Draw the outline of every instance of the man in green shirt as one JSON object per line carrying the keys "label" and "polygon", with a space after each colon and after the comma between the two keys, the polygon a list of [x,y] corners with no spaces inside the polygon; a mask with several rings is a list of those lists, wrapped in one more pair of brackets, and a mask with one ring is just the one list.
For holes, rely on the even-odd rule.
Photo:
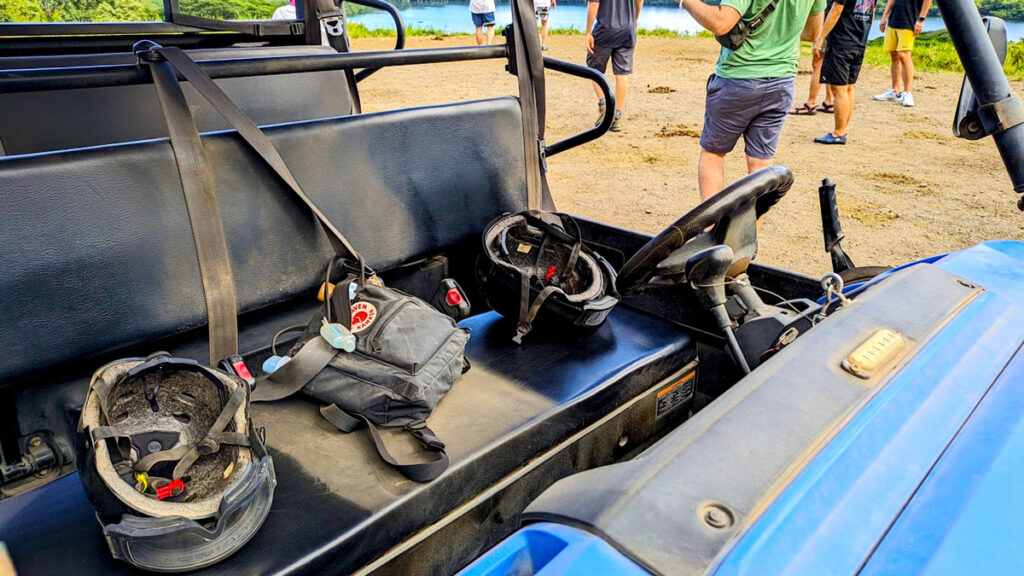
{"label": "man in green shirt", "polygon": [[[737,50],[721,49],[715,72],[708,81],[704,127],[700,142],[702,148],[698,169],[700,192],[702,200],[712,196],[724,187],[724,161],[726,154],[732,151],[740,136],[744,137],[747,168],[750,173],[772,164],[782,127],[793,101],[800,39],[814,41],[822,27],[825,0],[776,0],[777,4],[773,12],[768,13],[762,25],[753,30]],[[725,35],[741,20],[750,21],[762,13],[773,0],[723,0],[719,6],[706,5],[700,0],[682,0],[681,5],[704,27],[716,35]]]}

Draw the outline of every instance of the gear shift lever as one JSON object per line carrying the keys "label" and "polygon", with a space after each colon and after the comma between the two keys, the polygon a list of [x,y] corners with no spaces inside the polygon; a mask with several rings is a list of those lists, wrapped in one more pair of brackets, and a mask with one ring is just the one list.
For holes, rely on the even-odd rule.
{"label": "gear shift lever", "polygon": [[687,260],[685,270],[686,277],[701,303],[711,312],[726,339],[729,350],[735,362],[745,374],[749,374],[750,370],[733,332],[733,326],[725,307],[727,300],[725,286],[726,273],[733,262],[734,256],[733,250],[725,245],[718,245],[697,252]]}

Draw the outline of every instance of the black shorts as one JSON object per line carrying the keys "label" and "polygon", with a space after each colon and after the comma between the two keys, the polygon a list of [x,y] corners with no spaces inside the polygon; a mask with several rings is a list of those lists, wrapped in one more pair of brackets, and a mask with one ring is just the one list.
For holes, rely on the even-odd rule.
{"label": "black shorts", "polygon": [[830,45],[825,53],[820,76],[820,83],[836,86],[852,85],[856,83],[861,69],[865,52],[864,48],[847,48],[839,46]]}

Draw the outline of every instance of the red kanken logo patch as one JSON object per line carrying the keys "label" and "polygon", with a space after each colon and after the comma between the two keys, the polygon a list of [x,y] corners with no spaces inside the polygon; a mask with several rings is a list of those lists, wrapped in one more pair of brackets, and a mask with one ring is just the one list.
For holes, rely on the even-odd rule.
{"label": "red kanken logo patch", "polygon": [[377,309],[374,305],[367,302],[357,302],[351,305],[351,333],[357,333],[369,327],[375,321],[377,313]]}

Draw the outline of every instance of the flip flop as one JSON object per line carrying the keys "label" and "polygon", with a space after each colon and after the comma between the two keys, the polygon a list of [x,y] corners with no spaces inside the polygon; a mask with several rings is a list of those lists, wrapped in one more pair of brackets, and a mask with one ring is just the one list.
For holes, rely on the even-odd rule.
{"label": "flip flop", "polygon": [[798,107],[791,109],[789,112],[790,115],[801,115],[810,116],[816,114],[816,109],[812,107],[806,103]]}
{"label": "flip flop", "polygon": [[828,105],[823,102],[814,108],[815,112],[820,112],[830,114],[834,113],[834,105]]}

